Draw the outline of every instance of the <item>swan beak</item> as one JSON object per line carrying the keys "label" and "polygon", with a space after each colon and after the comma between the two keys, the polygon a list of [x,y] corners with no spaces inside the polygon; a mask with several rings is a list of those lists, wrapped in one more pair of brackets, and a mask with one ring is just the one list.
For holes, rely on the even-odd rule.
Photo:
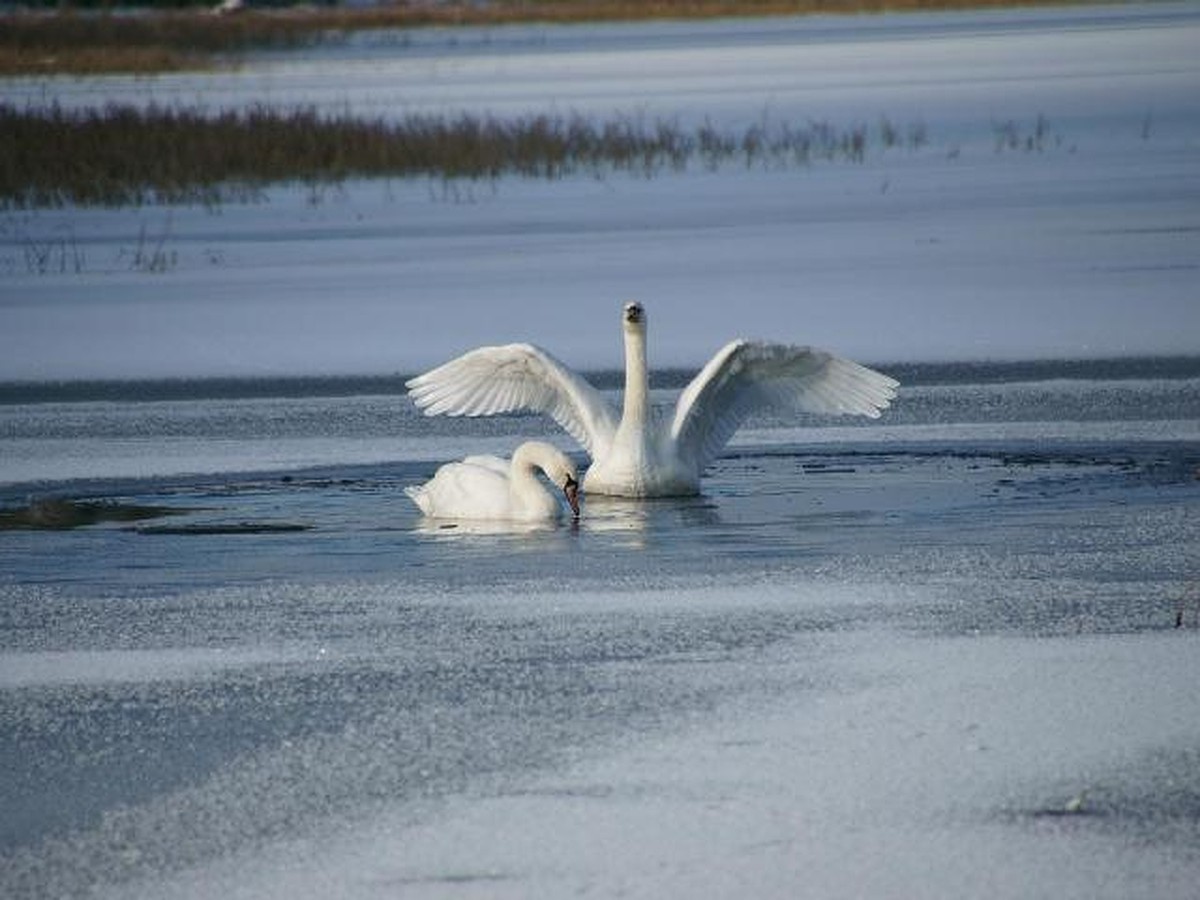
{"label": "swan beak", "polygon": [[574,478],[568,476],[563,488],[564,494],[575,518],[578,518],[580,514],[580,509],[578,497],[578,484]]}
{"label": "swan beak", "polygon": [[624,319],[627,324],[635,325],[641,323],[643,319],[644,313],[642,306],[638,303],[630,302],[625,305],[624,310]]}

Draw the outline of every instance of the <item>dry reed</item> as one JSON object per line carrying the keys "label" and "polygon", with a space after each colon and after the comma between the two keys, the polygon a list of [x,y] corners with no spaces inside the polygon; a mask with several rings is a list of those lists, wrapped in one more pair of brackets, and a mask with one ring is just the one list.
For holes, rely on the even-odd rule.
{"label": "dry reed", "polygon": [[265,186],[282,183],[335,184],[349,178],[426,177],[441,179],[493,179],[508,175],[550,178],[579,173],[600,175],[621,171],[648,176],[693,165],[711,169],[730,164],[753,166],[793,166],[820,160],[863,161],[870,133],[866,126],[839,128],[825,122],[757,124],[740,133],[725,132],[710,124],[689,129],[669,122],[624,118],[598,122],[578,116],[533,115],[513,120],[473,116],[410,115],[396,121],[359,119],[348,114],[324,115],[310,108],[280,110],[264,106],[214,113],[181,108],[112,106],[71,111],[57,106],[22,110],[0,102],[0,207],[14,208],[64,205],[131,205],[153,203],[216,203],[257,198]]}

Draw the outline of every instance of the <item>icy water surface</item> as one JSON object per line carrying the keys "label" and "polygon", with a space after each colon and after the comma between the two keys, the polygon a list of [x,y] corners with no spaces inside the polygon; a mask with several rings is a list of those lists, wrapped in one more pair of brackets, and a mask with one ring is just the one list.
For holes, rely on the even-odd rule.
{"label": "icy water surface", "polygon": [[[789,896],[796,866],[821,873],[822,896],[883,883],[959,896],[965,868],[1000,865],[991,847],[1031,845],[1031,864],[1000,877],[1017,897],[1081,878],[1093,896],[1123,896],[1113,870],[1142,873],[1154,896],[1181,896],[1198,871],[1200,712],[1194,699],[1200,534],[1200,375],[1193,360],[1138,361],[1105,366],[906,367],[900,400],[878,423],[755,421],[710,471],[700,498],[638,502],[586,498],[580,522],[518,533],[425,524],[401,492],[448,458],[556,433],[535,417],[459,422],[417,416],[397,380],[10,386],[0,407],[2,513],[56,500],[93,510],[152,509],[172,515],[67,528],[0,530],[0,887],[5,896],[560,896],[574,890],[641,896],[725,896],[750,884],[762,896]],[[859,851],[878,861],[848,881],[831,860]],[[668,401],[678,379],[665,374],[658,397]],[[605,865],[595,860],[591,839],[606,840]],[[956,863],[936,862],[948,841]]]}
{"label": "icy water surface", "polygon": [[[15,103],[312,106],[367,115],[565,115],[691,123],[867,127],[863,162],[486,183],[368,182],[272,189],[251,207],[12,211],[0,226],[0,515],[0,897],[561,898],[1195,898],[1200,875],[1200,377],[1197,350],[1197,4],[1159,3],[1061,10],[436,32],[252,62],[235,71],[146,78],[6,79]],[[654,365],[695,365],[733,334],[816,343],[882,367],[905,385],[879,422],[754,420],[706,476],[702,497],[641,503],[586,499],[579,524],[522,532],[428,526],[402,494],[447,460],[544,436],[575,448],[538,418],[443,421],[416,416],[394,371],[425,368],[478,344],[531,339],[578,368],[613,366],[621,357],[615,315],[626,298],[648,303]],[[929,367],[912,360],[1141,355],[1160,359]],[[884,124],[926,142],[885,147]],[[664,373],[656,397],[668,402],[683,381]],[[356,378],[251,378],[334,371]],[[185,376],[197,381],[79,382]]]}

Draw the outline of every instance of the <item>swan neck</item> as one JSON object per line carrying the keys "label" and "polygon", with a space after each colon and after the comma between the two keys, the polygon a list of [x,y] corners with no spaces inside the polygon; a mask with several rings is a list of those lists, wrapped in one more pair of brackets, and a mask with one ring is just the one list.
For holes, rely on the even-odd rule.
{"label": "swan neck", "polygon": [[540,469],[551,481],[556,481],[558,452],[552,446],[536,441],[528,441],[519,446],[514,453],[510,463],[509,488],[514,491],[541,491],[537,473]]}
{"label": "swan neck", "polygon": [[518,485],[536,480],[536,469],[546,470],[538,445],[533,442],[526,442],[518,447],[514,453],[510,465],[510,483],[515,489]]}
{"label": "swan neck", "polygon": [[643,328],[627,328],[625,332],[625,381],[623,423],[638,426],[646,422],[649,404],[648,373],[646,351],[646,336]]}

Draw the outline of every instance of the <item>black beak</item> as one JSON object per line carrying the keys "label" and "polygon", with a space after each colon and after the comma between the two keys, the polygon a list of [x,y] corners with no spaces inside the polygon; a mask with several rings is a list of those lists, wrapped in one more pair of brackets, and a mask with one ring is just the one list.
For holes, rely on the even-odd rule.
{"label": "black beak", "polygon": [[579,518],[580,510],[578,495],[578,484],[574,478],[568,476],[563,488],[564,494],[575,518]]}

